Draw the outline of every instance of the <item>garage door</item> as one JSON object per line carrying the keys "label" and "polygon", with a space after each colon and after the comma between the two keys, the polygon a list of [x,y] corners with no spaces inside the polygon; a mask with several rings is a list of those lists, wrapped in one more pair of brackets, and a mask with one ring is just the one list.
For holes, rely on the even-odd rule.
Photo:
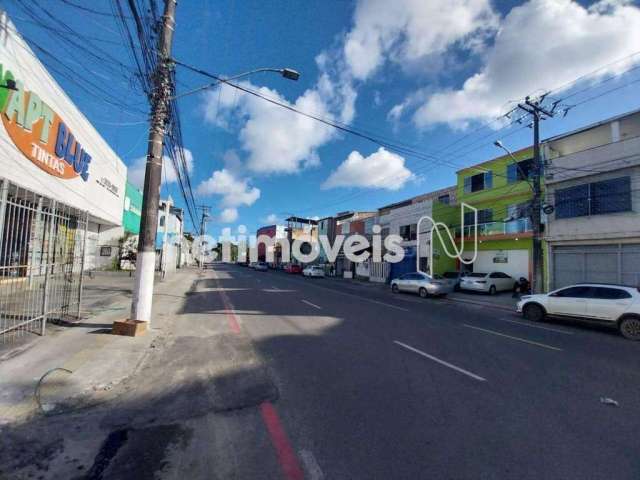
{"label": "garage door", "polygon": [[619,283],[631,285],[640,285],[640,244],[612,244],[613,245],[569,246],[559,246],[553,248],[553,269],[552,288],[559,288],[564,286],[581,282]]}
{"label": "garage door", "polygon": [[515,278],[525,277],[529,278],[529,252],[525,249],[520,249],[516,250],[493,250],[479,251],[476,260],[473,265],[473,271],[478,272],[482,272],[501,271]]}

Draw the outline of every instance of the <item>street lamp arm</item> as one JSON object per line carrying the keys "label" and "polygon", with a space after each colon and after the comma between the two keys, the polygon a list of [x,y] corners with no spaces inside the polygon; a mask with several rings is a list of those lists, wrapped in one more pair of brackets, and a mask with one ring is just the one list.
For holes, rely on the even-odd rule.
{"label": "street lamp arm", "polygon": [[267,72],[272,72],[281,74],[285,78],[290,80],[297,81],[300,75],[297,71],[289,68],[280,68],[262,67],[264,68],[259,68],[245,72],[226,78],[221,78],[205,85],[171,97],[171,100],[173,100],[187,96],[213,87],[221,83],[225,83],[231,81],[246,77],[256,73]]}
{"label": "street lamp arm", "polygon": [[518,170],[520,174],[527,183],[534,192],[534,188],[533,186],[528,178],[528,174],[527,177],[520,166],[519,162],[512,153],[500,140],[496,140],[494,143],[495,146],[505,151],[510,157]]}

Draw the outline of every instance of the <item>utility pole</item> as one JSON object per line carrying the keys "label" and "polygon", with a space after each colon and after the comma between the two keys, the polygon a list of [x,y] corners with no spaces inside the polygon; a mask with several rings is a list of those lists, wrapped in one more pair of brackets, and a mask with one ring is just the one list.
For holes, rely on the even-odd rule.
{"label": "utility pole", "polygon": [[176,0],[165,0],[164,11],[157,55],[157,68],[154,79],[154,87],[151,96],[152,109],[149,133],[141,219],[141,228],[138,245],[136,272],[131,313],[131,320],[150,322],[151,316],[155,266],[155,245],[158,223],[158,214],[163,158],[163,142],[166,124],[169,114],[169,104],[171,92],[171,51],[175,22]]}
{"label": "utility pole", "polygon": [[206,222],[209,217],[209,206],[202,205],[197,207],[197,208],[202,210],[202,214],[200,228],[200,241],[201,243],[200,248],[200,252],[199,265],[200,269],[203,269],[204,257],[204,248],[202,242],[205,234],[206,228]]}
{"label": "utility pole", "polygon": [[524,103],[518,104],[518,108],[526,112],[533,117],[533,132],[534,136],[533,143],[534,154],[533,163],[533,197],[531,207],[531,217],[533,233],[533,266],[532,293],[540,293],[544,290],[543,267],[542,233],[541,216],[542,193],[541,184],[541,178],[544,174],[544,166],[541,157],[539,131],[539,124],[541,119],[553,117],[556,103],[550,111],[542,107],[541,104],[544,99],[544,95],[539,99],[534,101],[527,96]]}

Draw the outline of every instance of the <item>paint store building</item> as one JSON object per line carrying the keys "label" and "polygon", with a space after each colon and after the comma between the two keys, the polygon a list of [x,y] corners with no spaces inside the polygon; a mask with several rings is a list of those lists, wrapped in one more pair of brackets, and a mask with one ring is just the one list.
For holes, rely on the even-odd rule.
{"label": "paint store building", "polygon": [[[26,309],[24,297],[18,295],[21,288],[33,288],[40,280],[52,283],[52,277],[61,276],[71,288],[79,270],[95,268],[100,236],[109,229],[121,227],[127,169],[125,165],[60,87],[19,34],[5,13],[0,12],[0,200],[0,299],[10,304],[12,298],[22,298],[21,313]],[[67,305],[75,300],[75,293],[69,292],[68,297]],[[3,328],[10,327],[6,321]]]}

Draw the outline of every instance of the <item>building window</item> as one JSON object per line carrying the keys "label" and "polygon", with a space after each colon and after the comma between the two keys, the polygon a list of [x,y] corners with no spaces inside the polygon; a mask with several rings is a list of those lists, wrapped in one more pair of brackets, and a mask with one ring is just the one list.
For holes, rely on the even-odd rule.
{"label": "building window", "polygon": [[404,241],[409,241],[416,240],[417,236],[417,224],[412,224],[408,225],[400,226],[399,233]]}
{"label": "building window", "polygon": [[160,227],[164,227],[165,223],[165,217],[163,216],[160,217],[159,225]]}
{"label": "building window", "polygon": [[100,256],[109,257],[112,255],[112,247],[110,246],[103,246],[101,247],[100,248]]}
{"label": "building window", "polygon": [[480,191],[492,188],[492,171],[486,171],[488,172],[481,173],[471,176],[464,178],[464,193],[470,193]]}
{"label": "building window", "polygon": [[[478,224],[489,223],[493,221],[493,209],[482,209],[477,212],[478,216],[477,218]],[[474,216],[474,212],[464,212],[464,218],[465,226],[469,226],[474,224],[475,220]]]}
{"label": "building window", "polygon": [[632,210],[630,177],[621,177],[619,178],[580,185],[559,190],[555,194],[555,212],[558,219],[630,211]]}
{"label": "building window", "polygon": [[529,179],[532,175],[533,171],[533,159],[527,159],[518,162],[517,164],[515,163],[509,164],[507,167],[507,182],[512,183]]}
{"label": "building window", "polygon": [[450,204],[450,196],[449,194],[445,194],[438,197],[438,202],[444,204]]}

